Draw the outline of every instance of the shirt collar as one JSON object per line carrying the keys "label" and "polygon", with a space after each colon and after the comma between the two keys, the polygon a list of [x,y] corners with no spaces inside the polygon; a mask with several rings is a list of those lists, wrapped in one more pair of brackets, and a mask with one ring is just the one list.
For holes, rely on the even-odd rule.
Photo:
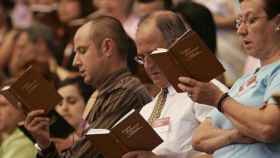
{"label": "shirt collar", "polygon": [[172,85],[170,85],[167,87],[168,91],[168,95],[171,95],[172,96],[176,94],[177,93],[175,89]]}

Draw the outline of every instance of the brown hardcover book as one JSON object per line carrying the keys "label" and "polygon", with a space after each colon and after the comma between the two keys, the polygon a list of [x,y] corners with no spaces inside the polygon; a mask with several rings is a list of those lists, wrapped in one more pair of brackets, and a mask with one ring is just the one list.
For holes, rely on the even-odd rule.
{"label": "brown hardcover book", "polygon": [[159,48],[151,53],[151,57],[160,68],[170,82],[176,90],[178,92],[183,92],[177,87],[178,81],[178,76],[185,76],[190,77],[203,82],[208,82],[212,79],[222,74],[225,70],[221,64],[214,55],[209,49],[206,45],[194,31],[188,30],[173,43],[170,48],[166,49]]}
{"label": "brown hardcover book", "polygon": [[17,78],[15,82],[10,85],[2,87],[1,92],[9,101],[12,105],[16,106],[18,109],[22,109],[25,114],[29,113],[29,112],[34,110],[43,109],[48,113],[54,108],[54,106],[61,102],[62,98],[57,92],[53,84],[44,78],[38,71],[35,67],[30,66],[22,75]]}
{"label": "brown hardcover book", "polygon": [[161,143],[162,143],[162,139],[160,137],[146,121],[136,110],[132,110],[112,127],[111,129],[90,129],[86,134],[88,138],[92,141],[93,145],[96,149],[102,153],[105,158],[120,158],[126,153],[130,151],[139,150],[152,150]]}

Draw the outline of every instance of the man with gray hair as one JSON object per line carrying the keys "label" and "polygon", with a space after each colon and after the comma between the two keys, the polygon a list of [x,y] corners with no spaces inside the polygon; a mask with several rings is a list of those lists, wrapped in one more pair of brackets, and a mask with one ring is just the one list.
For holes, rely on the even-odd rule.
{"label": "man with gray hair", "polygon": [[[157,11],[146,17],[140,22],[136,35],[136,40],[138,51],[138,58],[144,65],[145,70],[154,83],[156,85],[161,88],[161,92],[156,97],[153,101],[144,106],[141,113],[148,121],[161,137],[165,141],[152,151],[137,151],[128,153],[122,157],[127,158],[145,158],[162,157],[185,158],[189,158],[204,155],[204,153],[197,152],[192,147],[191,142],[192,135],[195,129],[205,118],[208,113],[213,109],[208,106],[196,103],[191,100],[188,93],[177,93],[167,80],[165,76],[154,62],[149,55],[158,48],[167,48],[179,37],[190,28],[179,16],[172,12],[168,11]],[[215,79],[213,82],[217,82]]]}

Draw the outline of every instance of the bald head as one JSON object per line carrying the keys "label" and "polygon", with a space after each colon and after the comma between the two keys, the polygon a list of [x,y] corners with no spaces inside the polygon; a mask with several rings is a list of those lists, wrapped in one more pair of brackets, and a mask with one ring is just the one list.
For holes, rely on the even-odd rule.
{"label": "bald head", "polygon": [[99,16],[94,17],[80,28],[79,29],[76,34],[75,39],[79,39],[78,35],[84,35],[86,36],[88,41],[93,41],[95,44],[97,49],[100,49],[103,40],[107,38],[112,39],[116,44],[116,50],[121,57],[121,58],[126,59],[128,53],[129,53],[130,49],[132,46],[130,45],[135,45],[132,40],[127,34],[123,28],[121,23],[116,19],[112,17],[99,15]]}
{"label": "bald head", "polygon": [[178,15],[173,12],[169,11],[157,11],[159,12],[155,12],[145,17],[140,21],[137,32],[141,31],[143,29],[147,29],[146,26],[151,26],[150,30],[151,29],[158,29],[162,36],[168,46],[179,37],[186,31],[188,26],[182,20]]}

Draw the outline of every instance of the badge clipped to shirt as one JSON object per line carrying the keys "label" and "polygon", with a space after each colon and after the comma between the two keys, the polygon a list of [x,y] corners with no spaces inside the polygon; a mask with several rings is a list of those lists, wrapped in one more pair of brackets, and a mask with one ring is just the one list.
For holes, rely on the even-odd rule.
{"label": "badge clipped to shirt", "polygon": [[243,94],[244,94],[244,92],[248,89],[255,87],[257,82],[257,78],[255,74],[241,86],[238,93],[239,96]]}
{"label": "badge clipped to shirt", "polygon": [[152,124],[152,126],[154,129],[155,130],[158,132],[165,132],[170,130],[170,117],[163,117],[165,118],[160,118],[155,120]]}

